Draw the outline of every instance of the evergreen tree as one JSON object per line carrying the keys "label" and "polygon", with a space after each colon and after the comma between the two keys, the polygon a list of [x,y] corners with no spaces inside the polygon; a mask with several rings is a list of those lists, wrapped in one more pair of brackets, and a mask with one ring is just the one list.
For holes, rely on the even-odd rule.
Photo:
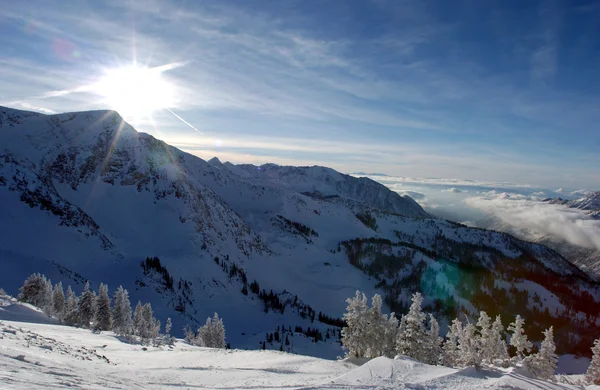
{"label": "evergreen tree", "polygon": [[175,341],[174,337],[171,336],[172,326],[172,322],[170,317],[168,317],[165,326],[165,333],[164,337],[165,341],[168,345],[173,345],[174,341]]}
{"label": "evergreen tree", "polygon": [[94,315],[95,311],[95,303],[96,297],[94,292],[90,290],[89,281],[86,281],[83,292],[78,302],[78,322],[79,326],[87,328],[89,327]]}
{"label": "evergreen tree", "polygon": [[477,331],[476,327],[469,322],[464,328],[460,338],[459,339],[459,361],[462,366],[472,366],[478,369],[481,364],[481,357],[478,338],[476,333]]}
{"label": "evergreen tree", "polygon": [[109,295],[108,290],[108,285],[100,283],[99,287],[98,298],[97,297],[95,308],[94,325],[93,327],[95,331],[107,331],[112,329],[112,321],[113,321]]}
{"label": "evergreen tree", "polygon": [[53,300],[53,289],[52,284],[50,279],[47,279],[44,286],[43,295],[43,301],[40,307],[46,315],[50,316],[54,315]]}
{"label": "evergreen tree", "polygon": [[367,333],[367,341],[365,357],[372,358],[382,356],[390,349],[390,346],[386,345],[386,328],[388,325],[388,320],[387,315],[382,314],[381,310],[382,306],[382,300],[380,295],[375,294],[372,299],[372,306],[368,310],[366,314],[366,320],[368,324]]}
{"label": "evergreen tree", "polygon": [[517,354],[517,359],[521,361],[524,357],[524,352],[530,352],[532,345],[532,343],[528,341],[525,333],[523,327],[525,320],[519,315],[517,315],[514,322],[510,324],[507,330],[512,333],[510,341],[510,345],[515,347]]}
{"label": "evergreen tree", "polygon": [[113,310],[113,330],[116,334],[124,336],[131,335],[133,331],[132,311],[128,291],[121,286],[115,291],[113,299],[114,303]]}
{"label": "evergreen tree", "polygon": [[448,331],[443,347],[442,363],[446,366],[451,367],[455,367],[459,365],[460,358],[459,349],[459,341],[462,336],[463,330],[462,324],[458,318],[452,321],[452,323]]}
{"label": "evergreen tree", "polygon": [[557,367],[558,357],[555,352],[555,346],[553,338],[553,327],[551,327],[542,333],[546,336],[542,342],[540,350],[537,354],[530,356],[525,359],[524,363],[535,376],[541,379],[549,380],[554,378],[554,373]]}
{"label": "evergreen tree", "polygon": [[440,362],[440,358],[442,354],[442,350],[441,346],[442,342],[442,338],[439,336],[440,328],[438,322],[432,314],[429,314],[430,320],[430,327],[427,335],[426,346],[426,354],[424,362],[432,365],[436,365]]}
{"label": "evergreen tree", "polygon": [[65,297],[62,282],[58,282],[54,287],[52,300],[53,306],[53,312],[56,317],[60,322],[64,322],[65,316]]}
{"label": "evergreen tree", "polygon": [[478,344],[479,342],[480,354],[482,359],[488,361],[491,365],[495,356],[495,351],[496,347],[495,343],[495,339],[492,328],[491,319],[485,311],[481,311],[477,324],[479,331]]}
{"label": "evergreen tree", "polygon": [[144,322],[146,326],[145,331],[146,333],[141,337],[143,338],[156,341],[159,335],[160,331],[160,321],[153,317],[153,313],[150,302],[143,306],[143,314]]}
{"label": "evergreen tree", "polygon": [[593,356],[588,369],[585,375],[586,382],[593,384],[600,385],[600,339],[596,339],[593,344],[592,351]]}
{"label": "evergreen tree", "polygon": [[72,290],[70,285],[69,285],[66,292],[65,297],[64,320],[66,324],[73,326],[78,324],[78,300],[76,296]]}
{"label": "evergreen tree", "polygon": [[407,314],[403,316],[396,343],[397,354],[408,356],[420,361],[426,361],[426,346],[427,334],[425,327],[426,316],[421,309],[423,298],[421,294],[417,292],[412,296],[412,303]]}
{"label": "evergreen tree", "polygon": [[20,288],[20,292],[18,296],[18,300],[24,302],[28,303],[34,306],[41,308],[45,301],[45,290],[47,281],[45,276],[38,273],[34,273],[27,278],[24,282],[23,286]]}
{"label": "evergreen tree", "polygon": [[213,319],[207,318],[206,324],[200,328],[198,332],[207,347],[214,348],[220,348],[224,349],[226,347],[225,336],[225,330],[224,325],[222,319],[219,318],[217,313],[214,313]]}
{"label": "evergreen tree", "polygon": [[384,337],[385,339],[383,355],[392,358],[396,355],[396,337],[397,339],[399,325],[398,320],[395,315],[395,313],[391,313],[388,318],[386,323]]}
{"label": "evergreen tree", "polygon": [[206,347],[206,345],[199,332],[200,329],[198,329],[198,332],[194,333],[189,326],[190,325],[186,325],[184,328],[185,340],[190,344],[196,346],[202,347]]}
{"label": "evergreen tree", "polygon": [[364,357],[366,353],[369,335],[368,330],[367,318],[368,308],[366,295],[357,290],[354,298],[348,298],[346,301],[348,305],[343,317],[348,325],[341,330],[341,340],[343,348],[346,349],[349,356],[360,357]]}
{"label": "evergreen tree", "polygon": [[142,338],[147,334],[147,326],[144,315],[144,309],[141,301],[138,301],[134,312],[133,319],[134,335],[139,336]]}
{"label": "evergreen tree", "polygon": [[498,315],[492,325],[492,331],[491,333],[493,340],[491,344],[493,345],[493,358],[496,359],[502,360],[503,362],[509,359],[509,355],[508,353],[507,346],[504,334],[504,328],[502,324],[500,315]]}

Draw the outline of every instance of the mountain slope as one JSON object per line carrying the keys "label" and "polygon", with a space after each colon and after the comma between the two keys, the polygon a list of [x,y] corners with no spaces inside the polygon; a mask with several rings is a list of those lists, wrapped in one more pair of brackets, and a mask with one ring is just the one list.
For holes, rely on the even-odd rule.
{"label": "mountain slope", "polygon": [[[288,345],[271,341],[267,347],[332,358],[342,353],[337,337],[346,299],[359,289],[370,295],[380,292],[391,309],[403,311],[413,292],[423,291],[428,308],[448,320],[461,311],[475,315],[480,307],[492,314],[514,315],[516,310],[528,317],[534,340],[542,327],[553,325],[562,351],[589,351],[589,338],[600,329],[600,287],[577,268],[549,248],[518,240],[510,235],[462,226],[429,217],[414,201],[396,194],[375,182],[351,177],[323,167],[238,166],[212,159],[209,163],[133,129],[113,111],[96,111],[43,116],[1,107],[0,148],[0,262],[9,272],[0,273],[0,286],[14,293],[28,274],[41,271],[54,280],[74,285],[78,292],[87,278],[95,285],[104,281],[113,289],[121,284],[130,291],[134,304],[139,300],[151,302],[161,321],[171,315],[176,333],[187,323],[199,324],[216,310],[225,321],[229,340],[234,347],[257,348],[269,333],[277,332],[294,340]],[[146,257],[158,257],[161,267],[139,265]]]}

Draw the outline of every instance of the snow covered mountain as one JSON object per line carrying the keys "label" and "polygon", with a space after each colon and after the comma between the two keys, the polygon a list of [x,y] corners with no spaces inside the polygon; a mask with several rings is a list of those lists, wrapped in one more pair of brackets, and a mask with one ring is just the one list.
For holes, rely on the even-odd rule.
{"label": "snow covered mountain", "polygon": [[543,200],[550,204],[558,204],[568,206],[568,207],[587,211],[589,215],[595,218],[600,219],[600,191],[594,191],[596,192],[591,192],[580,198],[573,200],[568,200],[560,198],[549,198]]}
{"label": "snow covered mountain", "polygon": [[[108,283],[112,290],[122,283],[135,301],[151,302],[158,318],[173,317],[174,329],[202,322],[216,310],[224,320],[232,347],[258,348],[270,333],[279,332],[292,338],[290,345],[271,340],[266,347],[331,358],[342,353],[337,337],[346,299],[358,289],[369,295],[382,294],[389,309],[404,311],[413,291],[424,292],[426,308],[449,320],[462,312],[472,316],[483,308],[491,315],[502,314],[506,324],[517,312],[528,319],[530,338],[540,338],[542,329],[554,324],[559,352],[589,351],[590,339],[600,331],[600,286],[553,250],[501,233],[469,227],[430,217],[412,198],[404,197],[371,180],[344,175],[329,168],[237,165],[213,159],[207,162],[132,128],[111,110],[47,115],[0,108],[0,265],[0,285],[14,295],[26,276],[35,271],[74,287],[78,293],[84,281]],[[160,259],[156,262],[140,264],[148,257]]]}

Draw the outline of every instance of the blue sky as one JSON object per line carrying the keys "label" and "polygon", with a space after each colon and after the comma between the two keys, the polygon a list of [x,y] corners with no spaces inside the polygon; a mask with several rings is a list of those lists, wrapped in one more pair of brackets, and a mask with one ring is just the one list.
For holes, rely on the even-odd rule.
{"label": "blue sky", "polygon": [[[51,112],[107,108],[107,102],[87,87],[98,81],[107,70],[138,63],[152,67],[176,64],[162,75],[175,91],[171,107],[154,111],[151,119],[128,118],[136,127],[203,158],[217,157],[234,162],[327,165],[342,171],[384,172],[393,175],[503,181],[554,188],[558,187],[600,189],[600,1],[406,1],[402,0],[258,1],[41,1],[5,2],[0,10],[0,105]],[[193,126],[195,130],[172,115],[171,110]]]}

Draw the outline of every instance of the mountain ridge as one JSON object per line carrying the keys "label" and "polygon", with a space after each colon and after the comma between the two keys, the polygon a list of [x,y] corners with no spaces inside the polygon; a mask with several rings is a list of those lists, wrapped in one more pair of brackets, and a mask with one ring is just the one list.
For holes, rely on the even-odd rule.
{"label": "mountain ridge", "polygon": [[[311,340],[315,328],[324,334],[333,325],[321,321],[318,312],[335,319],[342,315],[346,299],[357,290],[384,295],[389,308],[402,309],[414,291],[424,291],[428,310],[447,313],[447,319],[461,312],[475,313],[484,306],[493,315],[507,299],[522,302],[534,328],[555,324],[560,347],[568,351],[572,335],[597,329],[598,315],[590,312],[600,300],[600,286],[552,250],[501,233],[471,228],[430,217],[415,203],[370,180],[354,178],[324,167],[283,167],[272,164],[260,166],[205,161],[132,128],[115,111],[98,111],[35,116],[1,108],[0,145],[0,254],[11,274],[0,275],[0,284],[13,293],[28,273],[43,272],[55,280],[78,284],[82,278],[128,288],[133,299],[152,303],[158,316],[172,316],[175,330],[187,323],[199,323],[216,310],[229,324],[231,345],[256,349],[279,325],[298,326],[305,332],[296,334],[293,351],[332,358],[342,353],[335,337]],[[173,286],[165,285],[159,276],[140,269],[141,260],[156,256],[174,281]],[[559,316],[589,318],[573,324],[561,322]],[[574,346],[589,351],[584,337]]]}

